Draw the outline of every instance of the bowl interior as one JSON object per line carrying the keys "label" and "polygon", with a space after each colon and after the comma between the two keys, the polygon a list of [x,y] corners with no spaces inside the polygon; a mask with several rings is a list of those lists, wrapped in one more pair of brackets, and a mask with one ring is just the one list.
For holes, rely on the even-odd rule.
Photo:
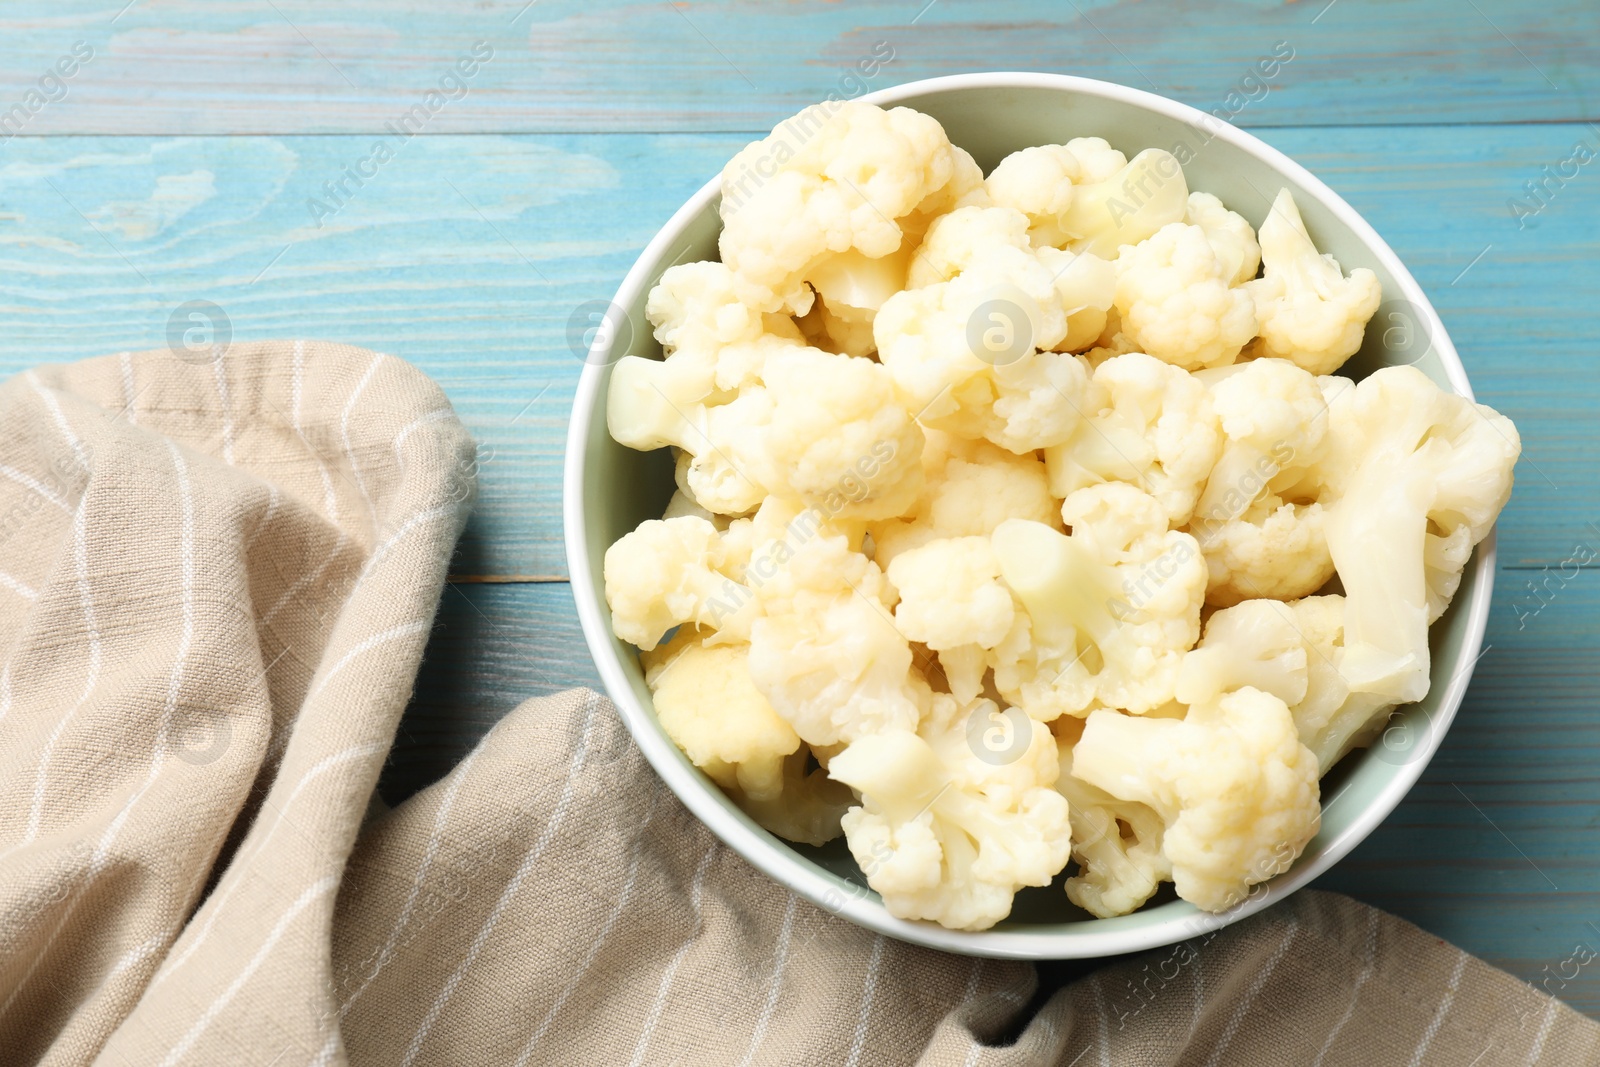
{"label": "bowl interior", "polygon": [[[1232,127],[1211,134],[1172,104],[1153,111],[1124,89],[1111,96],[1054,85],[973,84],[969,77],[889,90],[868,99],[913,107],[940,120],[953,142],[971,152],[986,172],[1016,148],[1099,135],[1130,156],[1147,147],[1167,148],[1182,162],[1190,189],[1211,192],[1259,228],[1280,188],[1290,187],[1316,244],[1345,267],[1374,269],[1384,287],[1385,302],[1367,333],[1362,351],[1340,373],[1358,378],[1383,365],[1412,363],[1444,388],[1469,393],[1455,352],[1414,280],[1339,200],[1293,164],[1280,163]],[[585,450],[578,487],[585,519],[580,549],[588,559],[587,575],[574,574],[598,603],[606,631],[587,635],[598,660],[616,665],[629,693],[612,693],[621,705],[630,695],[643,710],[651,704],[635,650],[610,634],[600,563],[608,546],[646,519],[659,517],[674,487],[668,453],[639,453],[618,445],[607,434],[603,403],[610,362],[624,353],[661,358],[644,313],[645,296],[663,271],[675,262],[718,258],[716,200],[710,197],[645,264],[611,357],[585,371],[599,376],[585,433],[572,444]],[[1350,755],[1323,780],[1324,813],[1320,832],[1296,865],[1276,883],[1292,890],[1358,843],[1416,777],[1452,716],[1481,636],[1491,575],[1485,544],[1468,566],[1455,602],[1431,632],[1434,683],[1427,699],[1396,714],[1381,745]],[[988,934],[948,935],[853,908],[842,909],[853,918],[943,948],[997,955],[1050,956],[1094,955],[1178,941],[1213,923],[1166,888],[1156,900],[1131,916],[1096,920],[1071,905],[1060,888],[1066,872],[1051,887],[1023,890],[1011,917]],[[811,870],[812,886],[827,884],[851,902],[882,912],[841,840],[820,849],[778,843]],[[721,808],[726,818],[773,842],[673,747],[651,715],[629,717],[632,729],[653,731],[706,795],[698,800]],[[1009,932],[1032,934],[1025,942],[1006,937]]]}

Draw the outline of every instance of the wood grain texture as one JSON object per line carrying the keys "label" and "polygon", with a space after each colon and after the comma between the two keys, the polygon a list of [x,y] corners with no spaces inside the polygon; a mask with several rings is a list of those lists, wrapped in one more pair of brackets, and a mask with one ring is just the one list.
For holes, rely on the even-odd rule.
{"label": "wood grain texture", "polygon": [[429,133],[481,132],[759,130],[829,92],[853,93],[850,71],[883,41],[895,58],[867,87],[944,74],[995,69],[1060,71],[1122,82],[1212,110],[1278,40],[1289,42],[1296,55],[1267,95],[1239,112],[1246,126],[1593,119],[1600,74],[1600,10],[1589,0],[1551,0],[1534,6],[1505,0],[1399,0],[1203,0],[1193,3],[1009,0],[864,0],[847,4],[750,0],[501,0],[448,4],[387,0],[239,2],[140,0],[117,16],[123,2],[12,0],[0,40],[0,85],[14,98],[78,39],[97,52],[63,99],[31,118],[26,133],[373,133],[419,102],[481,40],[495,57],[428,120]]}
{"label": "wood grain texture", "polygon": [[[559,502],[564,427],[580,365],[568,323],[578,305],[610,296],[638,252],[676,207],[744,142],[741,134],[417,137],[331,214],[314,219],[308,200],[332,204],[323,186],[372,150],[366,137],[214,138],[43,138],[10,142],[0,166],[0,374],[37,363],[167,344],[171,315],[187,300],[209,300],[222,307],[237,340],[310,335],[372,347],[410,360],[440,380],[481,445],[481,503],[464,539],[456,573],[484,577],[565,577]],[[1600,381],[1588,350],[1600,332],[1600,281],[1591,265],[1600,233],[1600,172],[1582,171],[1520,230],[1506,203],[1581,137],[1600,147],[1600,134],[1574,123],[1523,126],[1272,129],[1265,136],[1330,182],[1389,240],[1433,297],[1482,399],[1514,418],[1526,442],[1516,496],[1501,521],[1503,560],[1517,567],[1561,562],[1569,540],[1600,513],[1592,439],[1572,432],[1600,403]]]}
{"label": "wood grain texture", "polygon": [[[828,92],[856,93],[847,72],[881,40],[895,55],[862,89],[973,69],[1043,69],[1102,77],[1218,109],[1258,57],[1285,40],[1295,59],[1234,116],[1329,181],[1387,237],[1436,302],[1482,398],[1516,419],[1526,443],[1516,493],[1500,524],[1500,571],[1485,654],[1460,716],[1412,796],[1322,884],[1385,906],[1600,1017],[1600,965],[1564,967],[1575,945],[1600,946],[1600,576],[1568,563],[1578,543],[1600,551],[1600,489],[1594,452],[1600,378],[1591,349],[1600,333],[1600,171],[1587,166],[1521,227],[1507,205],[1582,138],[1600,146],[1600,9],[1592,1],[1308,0],[1072,0],[947,0],[610,2],[353,0],[334,6],[297,0],[12,1],[0,13],[0,120],[81,40],[95,56],[0,138],[0,371],[167,343],[170,316],[186,300],[216,302],[237,339],[312,335],[376,348],[415,362],[441,382],[481,444],[481,501],[458,553],[420,679],[380,789],[393,802],[440,776],[509,709],[527,697],[597,680],[575,618],[560,539],[559,480],[566,417],[579,367],[567,334],[575,307],[610,295],[646,240],[753,133]],[[385,132],[482,40],[494,54],[407,139]],[[357,186],[344,171],[370,159],[380,139],[396,153]]]}

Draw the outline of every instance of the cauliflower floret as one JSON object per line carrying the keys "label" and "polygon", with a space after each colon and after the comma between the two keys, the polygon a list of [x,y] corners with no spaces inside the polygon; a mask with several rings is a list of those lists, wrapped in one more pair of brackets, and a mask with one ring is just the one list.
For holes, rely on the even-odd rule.
{"label": "cauliflower floret", "polygon": [[1316,378],[1288,361],[1268,358],[1196,374],[1208,384],[1224,437],[1223,448],[1198,501],[1190,527],[1205,554],[1210,574],[1207,603],[1223,607],[1253,598],[1295,599],[1313,593],[1332,577],[1333,567],[1324,538],[1322,505],[1313,499],[1284,499],[1297,493],[1306,471],[1321,459],[1328,424],[1326,400]]}
{"label": "cauliflower floret", "polygon": [[1068,802],[1051,787],[1058,771],[1055,745],[1047,727],[1021,718],[1032,736],[1014,760],[992,762],[979,757],[970,738],[973,722],[987,723],[999,710],[987,699],[965,707],[941,693],[922,731],[894,730],[862,737],[830,760],[829,774],[861,793],[861,804],[844,815],[843,824],[851,852],[892,915],[907,919],[930,919],[952,929],[985,929],[1009,915],[1015,892],[1023,886],[1047,886],[1071,855]]}
{"label": "cauliflower floret", "polygon": [[821,766],[807,768],[814,753],[804,744],[799,750],[784,759],[781,768],[781,787],[774,796],[756,799],[738,789],[728,790],[729,794],[741,808],[766,830],[785,840],[816,846],[822,845],[843,834],[842,817],[856,800],[848,787],[828,777],[826,769]]}
{"label": "cauliflower floret", "polygon": [[771,135],[737,153],[722,171],[721,215],[724,225],[719,241],[721,260],[731,268],[742,300],[761,311],[808,311],[812,294],[805,283],[827,257],[853,250],[868,258],[884,257],[900,249],[904,234],[899,221],[940,192],[957,176],[955,153],[937,120],[906,108],[882,109],[856,100],[841,104],[813,105],[776,127]]}
{"label": "cauliflower floret", "polygon": [[1314,472],[1326,484],[1324,525],[1328,546],[1346,595],[1343,672],[1353,691],[1376,694],[1398,704],[1420,699],[1429,689],[1428,627],[1449,602],[1472,547],[1486,536],[1509,495],[1521,442],[1514,424],[1491,408],[1441,390],[1415,367],[1381,368],[1331,403],[1327,450]]}
{"label": "cauliflower floret", "polygon": [[1202,228],[1222,268],[1222,275],[1230,286],[1236,286],[1255,277],[1260,266],[1261,250],[1254,231],[1243,217],[1227,209],[1218,198],[1208,193],[1192,192],[1188,198],[1184,222]]}
{"label": "cauliflower floret", "polygon": [[684,625],[672,641],[643,656],[655,711],[662,727],[689,759],[726,790],[738,789],[754,800],[772,800],[783,790],[783,761],[801,747],[800,739],[788,723],[778,716],[753,684],[748,667],[749,647],[742,644],[704,645],[703,634]]}
{"label": "cauliflower floret", "polygon": [[997,527],[992,541],[1005,580],[1024,607],[1007,638],[994,652],[994,681],[1000,694],[1036,718],[1046,722],[1062,714],[1082,715],[1096,702],[1142,714],[1171,701],[1182,656],[1198,639],[1206,570],[1192,536],[1167,529],[1166,517],[1155,499],[1128,484],[1108,483],[1077,491],[1063,503],[1062,516],[1073,532],[1066,536],[1042,524],[1012,519]]}
{"label": "cauliflower floret", "polygon": [[895,621],[906,638],[937,652],[952,694],[964,704],[981,694],[983,674],[987,667],[985,652],[1000,643],[1010,631],[1014,618],[1013,598],[1007,586],[999,580],[1000,569],[987,537],[974,536],[934,540],[898,555],[887,565],[887,576],[901,597],[895,611]]}
{"label": "cauliflower floret", "polygon": [[1307,597],[1290,604],[1295,628],[1308,650],[1307,665],[1308,683],[1305,697],[1291,708],[1303,743],[1317,755],[1321,773],[1325,773],[1350,750],[1370,744],[1387,721],[1394,704],[1378,694],[1352,692],[1342,673],[1345,598],[1337,595]]}
{"label": "cauliflower floret", "polygon": [[1124,246],[1138,245],[1167,225],[1181,221],[1186,213],[1188,191],[1180,163],[1172,154],[1159,149],[1146,149],[1113,172],[1106,172],[1111,163],[1121,156],[1098,138],[1071,140],[1067,146],[1079,160],[1082,175],[1067,208],[1056,217],[1056,228],[1065,240],[1060,246],[1071,251],[1092,253],[1106,259],[1118,258]]}
{"label": "cauliflower floret", "polygon": [[1242,901],[1250,886],[1286,871],[1316,833],[1320,820],[1317,758],[1300,741],[1287,706],[1276,696],[1246,687],[1206,703],[1191,705],[1183,719],[1136,717],[1105,709],[1092,712],[1072,755],[1072,775],[1120,799],[1147,805],[1166,823],[1161,845],[1180,897],[1207,911],[1222,911]]}
{"label": "cauliflower floret", "polygon": [[1007,156],[992,171],[984,183],[991,199],[996,206],[1017,210],[1027,217],[1029,242],[1035,247],[1061,247],[1070,239],[1059,227],[1058,216],[1071,206],[1075,184],[1082,179],[1083,167],[1076,154],[1066,145],[1046,145],[1022,149]]}
{"label": "cauliflower floret", "polygon": [[1307,697],[1309,649],[1295,624],[1293,610],[1278,600],[1258,599],[1214,612],[1207,621],[1203,638],[1184,658],[1176,691],[1176,700],[1189,705],[1206,703],[1230,692],[1247,686],[1274,695],[1292,709]]}
{"label": "cauliflower floret", "polygon": [[1188,370],[1233,364],[1244,345],[1256,335],[1256,314],[1250,294],[1243,288],[1231,288],[1227,264],[1219,259],[1203,228],[1176,222],[1166,225],[1146,240],[1123,251],[1117,262],[1116,308],[1123,333],[1144,352]]}
{"label": "cauliflower floret", "polygon": [[1272,693],[1288,705],[1302,743],[1317,757],[1320,777],[1351,749],[1368,743],[1386,720],[1394,704],[1372,693],[1352,693],[1342,675],[1344,598],[1336,595],[1307,597],[1288,604],[1275,600],[1250,600],[1211,614],[1202,642],[1186,656],[1179,677],[1178,700],[1201,704],[1229,691],[1248,686]]}
{"label": "cauliflower floret", "polygon": [[1065,882],[1066,895],[1073,903],[1097,917],[1105,918],[1130,913],[1146,902],[1171,875],[1171,866],[1161,849],[1165,825],[1157,813],[1144,804],[1120,800],[1072,775],[1072,747],[1082,735],[1085,720],[1064,716],[1051,724],[1060,756],[1060,773],[1055,786],[1068,800],[1072,830],[1072,850],[1079,872]]}
{"label": "cauliflower floret", "polygon": [[923,431],[896,399],[888,370],[871,361],[799,347],[774,354],[765,365],[762,378],[773,401],[757,475],[775,493],[810,504],[826,505],[831,496],[842,494],[848,498],[835,514],[871,519],[895,516],[908,509],[921,491]]}
{"label": "cauliflower floret", "polygon": [[[903,404],[925,425],[971,439],[984,438],[1020,455],[1067,439],[1079,418],[1077,409],[1087,381],[1087,369],[1071,355],[1034,351],[1025,334],[1032,329],[1027,295],[1014,291],[1007,308],[995,302],[996,285],[971,269],[951,281],[900,293],[882,307],[873,325],[881,362],[889,369]],[[1014,346],[1015,358],[980,358],[969,341],[969,325],[974,332],[993,333],[1001,346]]]}
{"label": "cauliflower floret", "polygon": [[[612,438],[628,447],[646,451],[673,445],[689,456],[679,482],[701,506],[713,512],[737,516],[754,510],[769,491],[756,473],[764,452],[761,430],[771,416],[771,398],[759,387],[748,388],[722,403],[727,394],[713,393],[714,386],[694,364],[625,356],[613,368],[608,388],[607,419]],[[752,343],[759,350],[771,345],[789,347],[790,342],[775,337]]]}
{"label": "cauliflower floret", "polygon": [[1142,353],[1130,353],[1108,359],[1095,370],[1083,409],[1086,417],[1067,441],[1044,451],[1052,494],[1063,498],[1083,488],[1109,481],[1125,481],[1141,485],[1159,501],[1171,525],[1182,526],[1194,510],[1198,496],[1217,459],[1221,445],[1220,426],[1208,390],[1189,373]]}
{"label": "cauliflower floret", "polygon": [[690,262],[669,267],[647,297],[646,314],[666,352],[666,364],[677,373],[687,373],[692,366],[704,391],[702,397],[715,390],[732,391],[749,382],[759,372],[761,355],[775,344],[799,344],[802,335],[792,320],[780,314],[764,314],[738,300],[732,271],[724,264],[717,262]]}
{"label": "cauliflower floret", "polygon": [[[1103,328],[1115,289],[1115,269],[1111,263],[1097,256],[1029,245],[1028,219],[1018,211],[1000,207],[964,207],[936,220],[913,258],[907,277],[908,288],[925,288],[969,272],[977,273],[997,288],[992,295],[1018,303],[1028,318],[1029,342],[1033,348],[1071,351],[1091,344]],[[1016,327],[1022,324],[1001,322],[996,325]],[[1009,350],[1010,338],[1002,342]]]}
{"label": "cauliflower floret", "polygon": [[1335,572],[1324,531],[1325,514],[1321,503],[1287,503],[1270,494],[1248,505],[1245,510],[1227,521],[1203,523],[1198,519],[1190,526],[1204,554],[1208,575],[1206,601],[1210,606],[1225,607],[1256,598],[1292,599],[1309,595],[1326,585]]}
{"label": "cauliflower floret", "polygon": [[877,350],[872,326],[877,311],[889,297],[905,288],[911,248],[908,241],[896,252],[873,260],[854,250],[824,259],[811,273],[810,284],[817,294],[811,310],[799,320],[800,329],[813,345],[826,350],[854,356],[869,356]]}
{"label": "cauliflower floret", "polygon": [[914,729],[920,718],[924,695],[913,682],[911,648],[892,622],[894,592],[877,565],[849,548],[845,537],[818,535],[794,548],[755,589],[762,614],[751,626],[749,667],[756,685],[772,706],[813,747],[831,745],[885,729]]}
{"label": "cauliflower floret", "polygon": [[1376,275],[1368,268],[1357,268],[1346,277],[1333,256],[1319,254],[1309,235],[1293,197],[1287,188],[1281,190],[1259,232],[1264,277],[1242,285],[1255,301],[1260,336],[1252,346],[1251,355],[1284,358],[1315,374],[1332,373],[1360,348],[1365,327],[1382,302],[1382,290]]}
{"label": "cauliflower floret", "polygon": [[874,557],[880,566],[887,567],[899,553],[937,539],[973,536],[988,537],[1000,523],[1012,517],[1059,526],[1059,505],[1049,492],[1045,465],[1033,454],[1018,455],[985,441],[971,441],[932,429],[927,434],[922,457],[924,492],[906,517],[870,525],[875,546]]}
{"label": "cauliflower floret", "polygon": [[711,523],[699,517],[685,516],[661,520],[648,520],[608,548],[603,564],[606,598],[612,613],[612,627],[617,636],[646,651],[654,648],[668,630],[685,623],[724,630],[738,635],[747,631],[750,616],[746,606],[754,602],[748,590],[732,576],[741,562]]}

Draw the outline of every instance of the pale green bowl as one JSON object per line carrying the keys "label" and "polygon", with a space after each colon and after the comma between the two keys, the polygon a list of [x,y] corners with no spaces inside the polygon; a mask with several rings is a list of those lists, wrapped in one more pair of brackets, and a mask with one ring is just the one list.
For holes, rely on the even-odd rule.
{"label": "pale green bowl", "polygon": [[[635,650],[613,636],[603,593],[602,560],[608,546],[645,519],[659,517],[674,486],[666,452],[644,454],[619,446],[607,434],[604,406],[610,366],[623,354],[661,356],[644,315],[645,296],[665,269],[675,262],[717,258],[717,182],[713,179],[678,211],[638,258],[614,300],[628,320],[596,341],[580,380],[571,419],[565,470],[565,534],[572,586],[585,635],[607,689],[644,754],[676,795],[730,847],[792,891],[856,923],[906,941],[968,954],[1015,958],[1099,957],[1173,943],[1238,920],[1312,880],[1358,844],[1395,808],[1422,771],[1460,705],[1482,642],[1495,572],[1493,537],[1478,546],[1451,610],[1433,627],[1433,687],[1427,699],[1398,713],[1380,745],[1347,758],[1324,779],[1322,829],[1291,870],[1265,885],[1228,913],[1209,915],[1165,892],[1137,914],[1096,920],[1069,904],[1060,885],[1023,891],[1009,920],[986,932],[961,932],[890,916],[838,840],[822,850],[792,845],[763,831],[689,763],[657,724]],[[1434,309],[1394,252],[1350,206],[1299,165],[1257,139],[1192,108],[1152,94],[1089,79],[1033,73],[987,73],[918,81],[862,97],[879,105],[905,105],[930,114],[987,170],[1013,149],[1099,135],[1130,156],[1146,147],[1167,148],[1183,161],[1190,188],[1209,191],[1259,226],[1279,188],[1290,187],[1315,241],[1347,268],[1374,269],[1387,295],[1361,352],[1343,372],[1357,376],[1384,364],[1413,363],[1446,389],[1472,396],[1463,367]]]}

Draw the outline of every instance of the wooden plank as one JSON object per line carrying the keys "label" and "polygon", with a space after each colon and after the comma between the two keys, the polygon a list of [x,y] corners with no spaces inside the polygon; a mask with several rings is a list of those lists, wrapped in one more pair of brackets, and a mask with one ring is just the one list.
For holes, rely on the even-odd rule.
{"label": "wooden plank", "polygon": [[[369,150],[369,138],[54,138],[13,140],[0,167],[0,374],[35,364],[166,344],[169,316],[186,299],[209,299],[224,308],[237,339],[313,335],[373,347],[409,359],[440,380],[483,447],[482,498],[454,569],[467,576],[565,576],[558,501],[563,435],[580,361],[569,348],[568,321],[578,304],[610,296],[635,255],[670,213],[744,141],[739,134],[417,138],[317,227],[306,202]],[[1600,178],[1583,169],[1520,231],[1506,202],[1593,132],[1573,124],[1521,127],[1270,130],[1267,138],[1331,181],[1387,237],[1433,296],[1483,398],[1516,419],[1527,445],[1516,494],[1501,523],[1501,560],[1512,567],[1559,563],[1590,521],[1600,521],[1600,483],[1586,428],[1600,402],[1600,378],[1588,352],[1600,330],[1600,278],[1591,267],[1600,234]]]}
{"label": "wooden plank", "polygon": [[579,686],[602,687],[579,628],[568,584],[562,582],[503,585],[451,585],[446,589],[409,706],[379,784],[380,793],[391,805],[447,773],[503,716],[525,700]]}
{"label": "wooden plank", "polygon": [[1094,0],[1052,6],[1025,0],[865,0],[856,3],[632,0],[486,0],[468,5],[401,0],[349,0],[334,7],[309,0],[105,2],[24,0],[7,4],[0,40],[0,98],[8,108],[80,39],[95,51],[93,61],[70,81],[65,95],[27,118],[26,134],[378,133],[437,89],[457,61],[492,48],[490,61],[436,102],[424,125],[432,133],[762,129],[827,93],[855,94],[859,64],[875,53],[893,58],[862,83],[869,88],[935,75],[984,70],[1046,70],[1085,75],[1151,89],[1209,110],[1223,106],[1257,61],[1282,40],[1295,52],[1291,64],[1246,106],[1229,108],[1245,126],[1536,121],[1590,118],[1599,79],[1600,8],[1587,0],[1552,0],[1536,6],[1489,0],[1468,7],[1446,0],[1203,0],[1197,3]]}

